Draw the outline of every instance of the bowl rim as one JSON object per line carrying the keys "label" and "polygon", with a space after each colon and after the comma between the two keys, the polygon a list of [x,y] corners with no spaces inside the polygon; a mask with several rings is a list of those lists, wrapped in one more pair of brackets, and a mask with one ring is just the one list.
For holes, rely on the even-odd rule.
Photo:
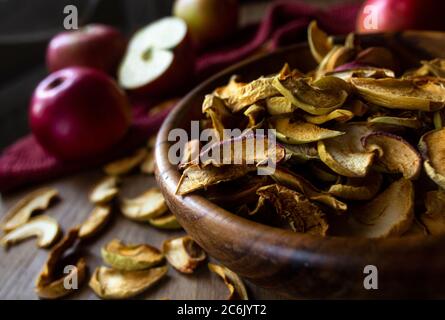
{"label": "bowl rim", "polygon": [[[180,178],[180,174],[176,166],[170,163],[167,156],[170,143],[167,138],[170,130],[176,128],[174,124],[181,123],[180,117],[187,112],[188,102],[206,87],[221,78],[227,78],[236,73],[237,70],[244,66],[257,63],[266,57],[276,56],[286,51],[290,51],[308,47],[307,43],[299,43],[267,53],[256,55],[224,69],[200,84],[185,96],[172,110],[163,123],[157,137],[155,149],[157,168],[155,174],[162,191],[166,197],[174,197],[178,201],[195,212],[200,212],[221,225],[224,221],[229,220],[236,224],[237,231],[253,237],[262,234],[263,243],[258,244],[260,250],[272,255],[281,256],[285,253],[291,255],[297,250],[315,247],[319,248],[318,252],[306,251],[308,260],[315,262],[319,260],[321,254],[333,258],[338,265],[351,266],[351,252],[355,252],[358,258],[366,258],[367,254],[362,252],[364,248],[381,253],[380,257],[399,259],[410,255],[417,256],[426,250],[430,253],[445,246],[445,236],[412,236],[377,239],[332,236],[320,237],[290,231],[252,221],[232,213],[213,203],[202,196],[194,194],[183,196],[175,194],[177,184]],[[346,263],[340,249],[344,246],[349,247],[344,252],[350,260]],[[280,237],[279,246],[280,252],[269,248],[277,245],[276,237]],[[357,263],[362,263],[364,259],[358,259]],[[177,215],[174,208],[172,212]]]}

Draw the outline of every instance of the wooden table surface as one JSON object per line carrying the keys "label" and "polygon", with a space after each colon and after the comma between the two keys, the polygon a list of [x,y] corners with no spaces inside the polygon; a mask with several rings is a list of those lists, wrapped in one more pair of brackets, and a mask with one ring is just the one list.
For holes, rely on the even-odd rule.
{"label": "wooden table surface", "polygon": [[[34,282],[47,257],[47,251],[36,247],[35,240],[29,240],[12,247],[8,250],[0,249],[0,299],[37,299],[34,289]],[[180,274],[170,267],[168,277],[139,297],[145,299],[225,299],[228,293],[220,278],[208,270],[207,265],[202,265],[193,275],[186,275]],[[57,219],[65,232],[70,228],[82,222],[89,214],[92,208],[87,198],[87,194],[96,181],[102,177],[103,173],[99,170],[67,177],[45,184],[56,188],[60,191],[61,200],[49,208],[45,213]],[[113,218],[107,226],[101,233],[85,246],[87,263],[90,273],[98,266],[102,264],[100,253],[100,248],[109,241],[116,238],[126,242],[151,244],[159,248],[165,239],[185,234],[182,230],[173,232],[158,230],[148,225],[130,221],[126,219],[119,213],[115,213]],[[155,185],[154,177],[143,175],[133,175],[124,179],[121,196],[134,196]],[[255,4],[249,3],[242,9],[241,20],[243,24],[258,20],[263,13],[267,3]],[[14,204],[26,194],[37,187],[33,187],[5,195],[0,200],[0,218]],[[282,298],[273,292],[246,283],[251,299],[277,299]],[[67,298],[73,299],[98,299],[86,283],[74,293]],[[310,3],[323,7],[339,1],[334,0],[317,0]]]}
{"label": "wooden table surface", "polygon": [[[0,299],[37,299],[34,290],[34,283],[37,276],[46,260],[48,251],[36,247],[35,240],[31,239],[11,247],[7,250],[0,249]],[[228,293],[220,278],[208,270],[206,265],[202,265],[193,275],[180,274],[170,267],[168,277],[140,297],[144,299],[224,299]],[[54,187],[59,190],[61,199],[53,204],[45,213],[57,219],[64,231],[82,222],[89,214],[92,207],[87,198],[88,193],[95,182],[104,175],[100,170],[79,174],[54,181],[45,185]],[[87,264],[91,273],[96,267],[102,264],[100,248],[109,241],[116,238],[126,242],[151,244],[159,248],[165,239],[185,234],[185,231],[165,231],[156,229],[147,224],[133,222],[123,217],[119,212],[115,212],[112,219],[103,231],[83,247],[86,254]],[[155,185],[154,177],[145,175],[135,174],[124,178],[121,193],[122,197],[132,197]],[[35,187],[22,190],[8,195],[3,198],[0,210],[2,217],[5,211],[23,197],[26,193],[35,189]],[[273,299],[279,297],[268,291],[247,283],[248,289],[252,298],[259,299]],[[91,289],[86,284],[67,298],[80,299],[93,299],[97,298]]]}

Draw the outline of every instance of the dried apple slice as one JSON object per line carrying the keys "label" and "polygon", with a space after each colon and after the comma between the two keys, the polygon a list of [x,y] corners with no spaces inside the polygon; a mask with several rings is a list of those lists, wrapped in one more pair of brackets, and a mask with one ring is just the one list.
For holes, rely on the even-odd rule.
{"label": "dried apple slice", "polygon": [[174,268],[183,273],[191,274],[201,263],[205,261],[206,257],[205,253],[196,243],[190,236],[181,237],[167,240],[163,242],[162,250],[167,260]]}
{"label": "dried apple slice", "polygon": [[380,68],[368,67],[356,67],[349,69],[335,70],[330,72],[326,72],[325,76],[333,76],[349,82],[353,78],[372,78],[376,79],[385,78],[393,78],[396,76],[392,70]]}
{"label": "dried apple slice", "polygon": [[7,247],[11,245],[22,241],[32,237],[37,237],[37,246],[41,248],[46,248],[51,246],[58,238],[61,232],[58,222],[54,219],[48,216],[39,216],[33,218],[6,234],[0,241],[0,245]]}
{"label": "dried apple slice", "polygon": [[248,300],[248,296],[247,291],[240,277],[235,273],[227,268],[226,267],[211,263],[208,263],[209,270],[215,273],[222,278],[229,291],[229,295],[227,300]]}
{"label": "dried apple slice", "polygon": [[81,224],[79,228],[79,232],[78,236],[82,239],[86,239],[91,237],[97,234],[105,225],[111,217],[112,210],[110,206],[99,205],[95,207],[92,211],[87,219]]}
{"label": "dried apple slice", "polygon": [[216,143],[207,148],[202,149],[200,156],[203,166],[211,165],[218,166],[230,164],[243,165],[255,165],[260,166],[269,162],[278,163],[286,157],[285,149],[267,136],[256,134],[252,131],[251,131],[243,135]]}
{"label": "dried apple slice", "polygon": [[58,191],[53,188],[43,188],[32,192],[27,195],[14,206],[9,210],[2,222],[2,227],[5,232],[8,232],[27,222],[35,211],[43,210],[47,209],[53,199],[55,199],[58,195]]}
{"label": "dried apple slice", "polygon": [[64,238],[58,242],[56,246],[50,251],[48,258],[43,268],[36,281],[35,290],[38,296],[45,299],[55,299],[63,297],[76,291],[65,286],[65,280],[76,278],[78,286],[82,285],[86,277],[87,269],[85,258],[79,258],[75,264],[75,267],[66,275],[59,277],[57,273],[57,267],[64,254],[75,246],[77,242],[79,229],[75,228],[70,230]]}
{"label": "dried apple slice", "polygon": [[426,236],[428,235],[428,231],[426,227],[420,222],[416,219],[415,218],[411,226],[403,235],[404,237],[411,236]]}
{"label": "dried apple slice", "polygon": [[199,164],[200,146],[201,148],[200,143],[198,139],[193,139],[191,140],[186,142],[185,146],[184,147],[184,151],[179,165],[178,166],[179,169],[184,169],[191,165],[195,165]]}
{"label": "dried apple slice", "polygon": [[332,48],[332,43],[330,39],[326,33],[319,28],[316,21],[312,21],[309,25],[307,30],[308,34],[308,41],[311,52],[313,56],[317,63],[320,63]]}
{"label": "dried apple slice", "polygon": [[419,147],[425,159],[424,163],[424,167],[426,172],[431,179],[438,185],[442,188],[445,188],[445,128],[431,131],[423,135],[420,140]]}
{"label": "dried apple slice", "polygon": [[[310,84],[308,79],[302,78],[288,77],[281,79],[279,77],[275,77],[273,81],[274,87],[287,99],[294,105],[312,115],[323,115],[341,107],[348,96],[348,92],[339,88],[347,87],[345,85],[339,85],[335,88],[321,88]],[[345,82],[338,78],[332,77],[336,83]]]}
{"label": "dried apple slice", "polygon": [[149,219],[148,222],[153,226],[160,229],[171,230],[175,230],[182,229],[182,227],[177,220],[175,216],[175,215],[170,212],[167,212],[167,213],[155,218]]}
{"label": "dried apple slice", "polygon": [[298,108],[290,102],[291,101],[286,98],[281,96],[276,96],[278,97],[273,97],[266,99],[266,106],[268,114],[273,116],[276,115],[289,114],[296,110]]}
{"label": "dried apple slice", "polygon": [[399,126],[415,129],[417,129],[421,128],[423,124],[422,123],[417,117],[406,118],[402,117],[384,116],[377,116],[368,119],[368,122],[373,123],[385,124]]}
{"label": "dried apple slice", "polygon": [[329,72],[334,71],[338,67],[350,61],[354,58],[356,51],[354,48],[347,47],[345,46],[335,45],[326,55],[320,63],[317,68],[315,72],[315,79],[319,79],[325,75]]}
{"label": "dried apple slice", "polygon": [[106,165],[104,168],[105,173],[109,175],[115,176],[124,175],[130,172],[142,163],[142,161],[146,158],[147,154],[147,150],[145,148],[141,148],[136,150],[133,154],[127,157],[117,160]]}
{"label": "dried apple slice", "polygon": [[337,109],[325,115],[316,116],[308,115],[303,115],[304,120],[312,124],[318,125],[323,124],[329,121],[334,120],[338,122],[345,122],[350,120],[354,117],[354,113],[348,110],[342,109]]}
{"label": "dried apple slice", "polygon": [[149,189],[140,195],[135,198],[129,199],[123,199],[121,203],[121,211],[125,217],[135,221],[143,221],[160,216],[165,213],[168,209],[164,198],[162,194],[158,188],[154,187]]}
{"label": "dried apple slice", "polygon": [[103,179],[94,187],[89,196],[90,201],[95,204],[102,204],[106,203],[110,201],[118,194],[119,190],[118,188],[119,180],[116,176],[110,176]]}
{"label": "dried apple slice", "polygon": [[315,159],[319,159],[316,143],[300,144],[296,145],[283,143],[284,144],[282,144],[286,151],[286,155],[290,155],[293,159],[295,159],[300,162],[306,162],[306,161]]}
{"label": "dried apple slice", "polygon": [[149,151],[146,157],[140,165],[140,168],[141,172],[149,175],[153,175],[155,170],[155,160],[154,151],[152,150],[150,151]]}
{"label": "dried apple slice", "polygon": [[147,269],[156,266],[163,262],[164,256],[158,249],[146,244],[123,244],[119,239],[114,239],[101,249],[101,254],[104,261],[106,263],[115,269],[120,270],[131,271]]}
{"label": "dried apple slice", "polygon": [[383,177],[379,172],[371,171],[366,177],[362,178],[348,178],[346,184],[335,184],[329,187],[328,193],[340,198],[350,200],[369,200],[375,197],[375,196],[379,191],[383,182]]}
{"label": "dried apple slice", "polygon": [[288,223],[292,229],[297,232],[306,233],[314,235],[325,236],[328,229],[328,224],[325,215],[318,206],[309,201],[304,195],[300,193],[277,184],[266,186],[257,190],[257,194],[261,197],[271,202],[274,206],[279,216]]}
{"label": "dried apple slice", "polygon": [[310,163],[309,164],[309,168],[313,176],[321,181],[326,182],[331,182],[329,183],[335,182],[339,179],[338,175],[334,172],[322,162],[312,162]]}
{"label": "dried apple slice", "polygon": [[235,117],[233,117],[229,109],[225,105],[223,100],[219,98],[214,95],[206,95],[202,107],[202,112],[211,120],[212,126],[215,130],[218,136],[219,141],[224,139],[224,129],[228,127],[228,123],[229,125],[235,121]]}
{"label": "dried apple slice", "polygon": [[134,297],[144,292],[157,283],[167,274],[168,268],[167,266],[152,268],[146,270],[130,271],[116,270],[102,266],[97,268],[96,268],[89,282],[89,285],[96,295],[103,299],[125,299]]}
{"label": "dried apple slice", "polygon": [[436,81],[431,81],[427,79],[388,79],[352,78],[351,82],[357,90],[358,94],[366,100],[377,105],[392,109],[416,110],[425,111],[435,111],[445,107],[445,88],[442,82]]}
{"label": "dried apple slice", "polygon": [[376,151],[379,156],[378,159],[377,164],[389,173],[401,173],[405,179],[416,179],[420,173],[422,162],[421,157],[417,150],[401,137],[385,132],[375,132],[366,136],[362,139],[362,143],[366,151]]}
{"label": "dried apple slice", "polygon": [[414,189],[411,181],[403,178],[394,182],[384,191],[371,201],[364,205],[354,208],[351,213],[351,217],[349,221],[350,233],[355,236],[370,238],[383,238],[402,235],[411,227],[414,217]]}
{"label": "dried apple slice", "polygon": [[434,235],[440,235],[445,233],[445,192],[442,190],[435,191],[431,191],[427,192],[425,199],[425,203],[426,211],[418,217],[428,231],[429,234]]}
{"label": "dried apple slice", "polygon": [[225,101],[225,103],[232,113],[236,113],[260,100],[269,98],[278,95],[279,93],[272,84],[274,77],[261,77],[247,84],[238,82],[233,77],[227,86],[219,88],[214,91],[215,96]]}
{"label": "dried apple slice", "polygon": [[292,121],[288,118],[275,118],[268,121],[274,129],[275,127],[277,137],[280,141],[292,144],[303,144],[336,137],[344,134],[344,132],[338,131],[322,128],[310,123],[299,121]]}
{"label": "dried apple slice", "polygon": [[362,177],[366,176],[372,164],[375,155],[374,152],[369,152],[364,149],[361,143],[361,138],[367,135],[373,131],[371,127],[361,123],[355,123],[353,124],[349,124],[343,127],[346,134],[334,138],[321,141],[318,142],[318,152],[321,160],[331,169],[338,174],[348,177]]}
{"label": "dried apple slice", "polygon": [[308,198],[313,201],[319,202],[324,204],[339,212],[343,212],[347,210],[347,204],[338,200],[333,196],[329,194],[324,193],[319,190],[303,177],[288,170],[284,168],[276,168],[274,173],[272,175],[273,179],[280,184],[293,189],[303,194]]}
{"label": "dried apple slice", "polygon": [[256,166],[247,166],[243,165],[231,166],[225,166],[217,167],[210,165],[201,168],[199,165],[193,165],[185,169],[179,182],[177,188],[176,193],[180,195],[185,195],[198,190],[206,188],[210,186],[240,178],[244,176],[251,171],[256,170]]}
{"label": "dried apple slice", "polygon": [[245,110],[243,114],[248,118],[248,123],[246,127],[246,128],[250,128],[254,129],[260,127],[264,120],[265,109],[261,106],[257,104],[253,104]]}
{"label": "dried apple slice", "polygon": [[442,78],[445,78],[445,59],[444,59],[437,58],[429,61],[421,61],[422,65],[425,66],[429,73],[430,73],[434,76]]}

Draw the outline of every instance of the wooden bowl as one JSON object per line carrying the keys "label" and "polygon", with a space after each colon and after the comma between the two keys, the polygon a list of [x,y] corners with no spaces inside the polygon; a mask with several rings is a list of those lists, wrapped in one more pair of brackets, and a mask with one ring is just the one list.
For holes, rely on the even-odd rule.
{"label": "wooden bowl", "polygon": [[[293,67],[306,71],[314,67],[314,62],[306,45],[301,44],[243,62],[213,77],[192,91],[171,113],[160,130],[156,144],[157,180],[169,207],[189,235],[210,255],[241,276],[257,285],[268,288],[288,297],[301,298],[432,298],[445,297],[445,237],[409,237],[377,240],[333,237],[321,238],[280,229],[250,221],[227,211],[199,195],[177,196],[175,191],[180,175],[176,166],[169,163],[167,155],[171,142],[167,142],[170,129],[181,128],[189,130],[191,120],[201,119],[201,106],[204,96],[218,86],[225,84],[232,74],[238,74],[245,80],[252,80],[260,76],[275,73],[286,61]],[[364,268],[368,265],[376,266],[378,273],[378,290],[368,290],[364,288],[365,273]],[[401,34],[392,36],[373,36],[370,41],[390,41],[392,48],[406,48],[405,43],[400,42]]]}

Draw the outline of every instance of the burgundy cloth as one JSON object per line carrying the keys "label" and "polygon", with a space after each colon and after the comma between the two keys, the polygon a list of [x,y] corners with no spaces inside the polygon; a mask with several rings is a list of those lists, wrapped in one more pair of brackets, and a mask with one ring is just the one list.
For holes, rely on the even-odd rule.
{"label": "burgundy cloth", "polygon": [[[196,77],[197,81],[223,68],[239,61],[265,47],[269,50],[285,45],[305,40],[307,24],[313,19],[317,19],[321,27],[333,34],[342,34],[354,30],[355,18],[359,9],[359,5],[341,5],[324,11],[298,1],[288,1],[286,2],[276,2],[271,5],[260,24],[242,30],[234,37],[223,45],[203,53],[198,58],[196,64]],[[149,136],[156,132],[162,120],[167,115],[168,109],[153,116],[147,116],[147,111],[154,103],[147,101],[142,103],[135,103],[133,107],[134,118],[132,126],[123,141],[109,153],[86,162],[64,162],[55,158],[43,150],[31,134],[26,136],[4,150],[0,158],[0,192],[11,190],[15,188],[76,172],[100,165],[124,154],[143,144]]]}

